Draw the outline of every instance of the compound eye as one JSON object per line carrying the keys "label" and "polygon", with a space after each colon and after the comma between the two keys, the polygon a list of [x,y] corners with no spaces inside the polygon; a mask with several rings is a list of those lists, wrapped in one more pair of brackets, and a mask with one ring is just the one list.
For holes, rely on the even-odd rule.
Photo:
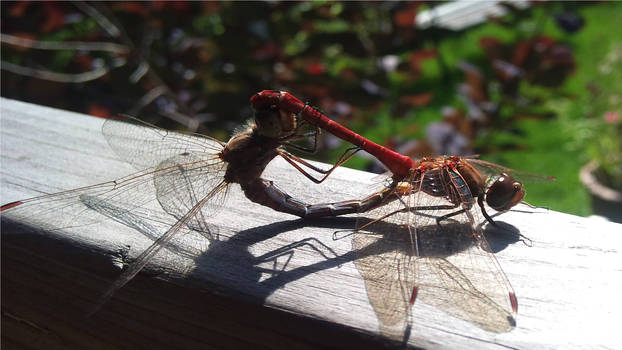
{"label": "compound eye", "polygon": [[492,185],[490,185],[486,192],[486,201],[488,205],[497,211],[504,211],[508,210],[520,202],[523,198],[525,193],[521,183],[517,181],[510,175],[503,173],[499,177]]}
{"label": "compound eye", "polygon": [[274,108],[264,110],[256,111],[255,116],[255,121],[258,127],[258,133],[264,136],[275,138],[280,136],[282,132],[281,119],[280,114],[278,110]]}

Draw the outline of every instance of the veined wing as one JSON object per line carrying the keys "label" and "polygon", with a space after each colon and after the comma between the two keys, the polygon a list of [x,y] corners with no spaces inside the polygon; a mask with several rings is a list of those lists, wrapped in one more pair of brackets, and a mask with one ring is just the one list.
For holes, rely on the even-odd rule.
{"label": "veined wing", "polygon": [[187,223],[194,218],[196,218],[198,214],[206,205],[210,201],[216,196],[224,191],[227,186],[226,182],[223,181],[215,187],[211,188],[207,194],[194,204],[192,208],[180,218],[156,239],[151,246],[141,253],[136,259],[133,264],[129,266],[113,284],[105,291],[97,305],[91,310],[90,314],[96,312],[117,290],[121,288],[143,269],[147,264],[159,251],[170,243],[173,238],[181,232],[189,229],[191,227]]}
{"label": "veined wing", "polygon": [[364,280],[367,294],[370,302],[379,320],[383,334],[391,334],[404,329],[409,321],[410,309],[410,300],[412,289],[415,284],[415,259],[412,254],[411,243],[408,233],[408,229],[404,224],[407,219],[406,205],[395,191],[387,200],[386,204],[363,214],[357,219],[357,228],[354,234],[352,244],[357,256],[354,264]]}
{"label": "veined wing", "polygon": [[[113,202],[101,200],[102,199],[85,194],[80,196],[80,200],[84,205],[111,220],[117,222],[134,230],[142,234],[150,240],[155,241],[169,228],[174,224],[173,218],[167,214],[151,211],[146,208],[137,208],[131,211],[127,211],[118,206]],[[173,252],[177,255],[192,259],[202,253],[205,247],[201,245],[189,245],[181,241],[172,240],[165,248]],[[204,236],[201,230],[200,234]],[[149,220],[144,219],[149,217]]]}
{"label": "veined wing", "polygon": [[[2,209],[3,217],[28,225],[35,229],[42,229],[51,231],[60,230],[75,229],[100,222],[106,218],[96,211],[93,207],[113,205],[119,214],[134,212],[148,220],[153,220],[152,216],[147,213],[163,209],[167,213],[176,217],[181,210],[189,209],[222,181],[225,165],[221,160],[211,154],[188,154],[180,158],[174,157],[160,164],[157,168],[145,170],[113,181],[24,200],[4,205]],[[210,215],[215,206],[210,204],[200,213],[204,216]],[[196,222],[188,222],[195,229],[208,230]],[[216,201],[220,203],[225,199],[215,196]],[[224,196],[224,191],[218,196]],[[88,197],[88,203],[83,202]]]}
{"label": "veined wing", "polygon": [[463,158],[463,161],[466,161],[475,167],[479,171],[489,176],[497,176],[502,173],[507,173],[519,181],[524,184],[542,183],[556,180],[554,177],[517,170],[509,168],[490,162],[478,159],[467,158]]}
{"label": "veined wing", "polygon": [[[438,308],[454,316],[468,321],[483,329],[496,333],[509,331],[515,326],[516,300],[514,292],[482,232],[480,223],[484,222],[479,214],[479,210],[464,180],[459,173],[447,168],[441,168],[437,175],[422,174],[421,190],[412,192],[413,209],[408,213],[414,217],[410,222],[417,224],[410,230],[415,233],[418,251],[416,282],[418,286],[418,300]],[[454,198],[453,202],[458,204],[455,208],[446,198]],[[430,187],[438,187],[437,192],[431,191]]]}
{"label": "veined wing", "polygon": [[[416,311],[418,301],[434,306],[456,317],[469,321],[486,330],[497,332],[507,331],[513,327],[515,311],[510,300],[514,293],[506,277],[492,253],[482,247],[489,247],[479,227],[474,225],[476,209],[468,209],[456,215],[447,216],[462,209],[446,199],[451,189],[442,183],[441,170],[421,174],[410,180],[411,189],[409,193],[398,190],[392,194],[398,198],[365,214],[376,221],[366,222],[361,219],[352,244],[360,256],[354,263],[364,279],[369,299],[381,323],[387,326],[408,322],[409,309],[413,302]],[[438,225],[437,218],[444,218]]]}
{"label": "veined wing", "polygon": [[186,153],[199,154],[218,154],[224,148],[224,143],[215,139],[198,134],[174,132],[157,127],[128,116],[114,119],[109,119],[102,125],[102,132],[110,146],[120,158],[140,170],[157,166],[162,162],[174,156]]}
{"label": "veined wing", "polygon": [[[163,209],[168,213],[179,219],[192,209],[195,204],[223,182],[227,164],[217,156],[213,156],[207,161],[203,161],[194,153],[176,155],[163,161],[159,164],[159,168],[172,168],[177,170],[154,174],[154,183],[156,190],[156,196]],[[223,207],[228,188],[226,185],[222,190],[212,194],[211,198],[197,214],[188,220],[187,224],[193,229],[203,232],[209,232],[209,228],[205,227],[206,218],[215,214]]]}
{"label": "veined wing", "polygon": [[357,226],[353,239],[353,246],[358,256],[354,263],[364,280],[368,297],[381,325],[381,331],[388,335],[394,335],[396,331],[405,330],[410,321],[410,311],[412,304],[413,288],[417,286],[417,271],[416,241],[410,231],[411,227],[408,223],[412,218],[410,211],[411,201],[410,189],[402,186],[409,186],[412,179],[405,179],[405,181],[394,185],[394,189],[387,197],[380,206],[359,215]]}

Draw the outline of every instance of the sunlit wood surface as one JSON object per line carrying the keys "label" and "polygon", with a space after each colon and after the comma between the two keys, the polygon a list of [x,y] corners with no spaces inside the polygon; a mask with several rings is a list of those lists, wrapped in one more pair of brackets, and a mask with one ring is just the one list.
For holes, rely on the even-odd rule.
{"label": "sunlit wood surface", "polygon": [[[214,237],[181,237],[176,248],[161,252],[144,270],[90,318],[85,316],[122,268],[152,242],[145,235],[116,223],[103,223],[72,230],[30,232],[23,229],[28,222],[13,222],[6,211],[2,218],[2,348],[51,348],[359,348],[402,347],[401,338],[384,336],[369,301],[364,282],[353,262],[359,257],[352,249],[352,237],[333,233],[355,227],[354,218],[303,220],[251,203],[233,186],[221,212],[208,221]],[[622,312],[619,294],[622,289],[622,225],[521,206],[517,210],[495,217],[504,229],[485,229],[499,261],[516,292],[519,305],[516,327],[507,333],[490,333],[423,303],[415,303],[408,346],[431,348],[621,348],[618,320]],[[137,171],[114,157],[100,131],[101,119],[10,100],[1,99],[1,203],[116,179]],[[342,168],[335,172],[325,184],[313,185],[284,162],[277,159],[264,174],[294,196],[313,202],[358,198],[368,193],[374,175]],[[525,245],[512,234],[518,231],[533,241],[532,247]]]}

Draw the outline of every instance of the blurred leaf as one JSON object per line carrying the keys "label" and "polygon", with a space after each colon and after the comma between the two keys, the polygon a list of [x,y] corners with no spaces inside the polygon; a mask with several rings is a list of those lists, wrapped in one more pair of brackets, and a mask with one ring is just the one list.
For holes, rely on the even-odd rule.
{"label": "blurred leaf", "polygon": [[28,1],[20,1],[13,3],[13,4],[8,12],[11,17],[22,17],[26,12],[31,3]]}
{"label": "blurred leaf", "polygon": [[194,19],[192,23],[194,28],[199,34],[207,36],[219,36],[225,33],[225,28],[222,22],[220,15],[216,13],[217,14],[208,14],[200,16]]}
{"label": "blurred leaf", "polygon": [[413,28],[415,24],[415,21],[417,10],[420,4],[417,2],[411,2],[406,4],[405,8],[395,13],[393,17],[393,20],[397,27],[404,28]]}
{"label": "blurred leaf", "polygon": [[62,10],[54,3],[50,2],[47,2],[43,4],[46,8],[46,17],[45,21],[41,25],[41,30],[44,32],[50,32],[60,28],[64,26],[65,22],[65,16]]}
{"label": "blurred leaf", "polygon": [[348,21],[344,20],[335,19],[333,20],[329,20],[325,21],[319,20],[315,21],[313,25],[313,30],[317,33],[326,33],[330,34],[348,32],[350,29],[350,25]]}
{"label": "blurred leaf", "polygon": [[433,94],[429,93],[421,93],[423,94],[412,95],[408,95],[400,96],[399,101],[400,103],[404,104],[408,104],[414,106],[423,106],[427,104],[432,100],[433,96]]}
{"label": "blurred leaf", "polygon": [[290,56],[294,56],[301,53],[306,50],[309,44],[307,40],[308,40],[309,34],[306,32],[300,31],[291,40],[286,43],[284,50],[286,54]]}

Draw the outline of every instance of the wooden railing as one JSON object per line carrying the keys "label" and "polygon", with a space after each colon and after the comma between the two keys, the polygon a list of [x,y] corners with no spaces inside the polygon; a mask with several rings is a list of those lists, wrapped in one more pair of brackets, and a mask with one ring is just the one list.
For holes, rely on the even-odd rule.
{"label": "wooden railing", "polygon": [[[175,242],[177,247],[162,251],[137,277],[119,291],[93,316],[85,316],[126,264],[142,252],[153,241],[146,235],[117,223],[106,223],[56,230],[31,228],[27,220],[15,221],[7,210],[2,217],[2,345],[7,347],[54,348],[366,348],[403,345],[401,337],[389,337],[381,328],[369,301],[364,282],[353,262],[359,257],[352,247],[352,237],[339,231],[354,228],[354,217],[304,220],[251,203],[233,186],[221,212],[207,221],[212,237],[186,235]],[[498,335],[421,303],[414,303],[411,334],[405,341],[409,347],[484,348],[616,347],[622,345],[616,323],[622,309],[618,296],[622,287],[622,225],[593,220],[520,205],[517,209],[496,217],[503,229],[485,229],[499,261],[516,291],[519,304],[516,328]],[[116,179],[137,170],[116,159],[100,132],[101,119],[2,98],[1,103],[1,203]],[[324,185],[312,184],[284,162],[275,159],[264,175],[292,194],[314,203],[361,197],[368,192],[373,174],[339,168]],[[518,231],[532,240],[532,247],[510,237]]]}

